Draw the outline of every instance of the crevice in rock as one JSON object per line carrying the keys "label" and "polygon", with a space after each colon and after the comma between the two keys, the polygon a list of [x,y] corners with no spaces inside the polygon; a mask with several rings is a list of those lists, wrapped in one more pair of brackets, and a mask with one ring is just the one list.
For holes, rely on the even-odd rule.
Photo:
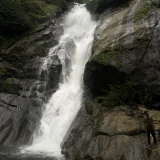
{"label": "crevice in rock", "polygon": [[138,135],[143,134],[146,132],[144,131],[140,131],[138,132],[124,133],[111,134],[103,132],[98,132],[94,133],[93,137],[94,135],[94,137],[101,136],[101,135],[109,137],[120,136],[134,136]]}

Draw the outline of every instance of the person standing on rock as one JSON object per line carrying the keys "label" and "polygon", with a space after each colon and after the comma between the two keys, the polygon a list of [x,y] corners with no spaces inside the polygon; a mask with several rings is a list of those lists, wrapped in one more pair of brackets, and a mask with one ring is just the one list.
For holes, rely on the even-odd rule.
{"label": "person standing on rock", "polygon": [[145,129],[147,133],[148,143],[150,147],[151,142],[150,141],[150,134],[151,134],[154,140],[154,144],[157,145],[157,141],[156,140],[154,127],[153,118],[149,116],[148,111],[145,111],[144,114],[145,115],[144,120],[144,129]]}

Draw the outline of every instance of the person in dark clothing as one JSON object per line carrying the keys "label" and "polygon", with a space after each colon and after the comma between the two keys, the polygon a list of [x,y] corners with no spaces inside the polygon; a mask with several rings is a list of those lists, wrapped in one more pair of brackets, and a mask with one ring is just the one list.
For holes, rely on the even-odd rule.
{"label": "person in dark clothing", "polygon": [[160,130],[158,130],[158,134],[160,137]]}
{"label": "person in dark clothing", "polygon": [[154,144],[157,145],[157,141],[156,140],[154,127],[153,118],[149,116],[148,112],[146,110],[144,113],[145,117],[144,118],[144,127],[147,133],[148,143],[150,147],[151,142],[150,139],[150,134],[151,134],[154,140]]}

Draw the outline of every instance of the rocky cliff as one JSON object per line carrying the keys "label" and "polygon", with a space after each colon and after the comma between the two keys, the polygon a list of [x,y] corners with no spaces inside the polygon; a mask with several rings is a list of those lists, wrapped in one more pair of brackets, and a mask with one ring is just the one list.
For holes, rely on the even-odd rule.
{"label": "rocky cliff", "polygon": [[[160,159],[160,151],[159,147],[155,147],[147,148],[147,137],[142,128],[143,114],[143,110],[149,110],[149,114],[154,118],[156,125],[156,130],[160,130],[160,124],[159,120],[160,116],[160,112],[154,109],[159,109],[159,76],[160,72],[159,68],[160,36],[160,27],[159,23],[160,16],[159,1],[151,0],[140,0],[124,1],[120,4],[112,5],[111,1],[92,0],[88,7],[91,11],[98,15],[97,17],[99,25],[98,26],[95,35],[95,40],[93,48],[93,55],[88,63],[87,63],[84,76],[84,82],[89,91],[89,97],[85,98],[84,105],[79,112],[66,136],[62,145],[62,152],[66,157],[68,159],[87,159],[92,160],[96,159],[109,160],[156,160]],[[146,107],[138,107],[143,104]]]}
{"label": "rocky cliff", "polygon": [[26,1],[22,0],[12,1],[4,0],[6,1],[0,1],[0,19],[1,23],[0,24],[0,89],[0,144],[7,145],[15,144],[16,145],[29,143],[41,117],[42,112],[42,108],[44,104],[50,96],[53,93],[57,90],[61,72],[62,66],[57,54],[58,51],[64,48],[58,48],[52,55],[52,50],[49,49],[57,45],[60,37],[63,33],[63,27],[61,23],[63,16],[62,12],[65,12],[69,7],[71,1],[59,0],[32,0]]}
{"label": "rocky cliff", "polygon": [[[122,106],[118,106],[111,110],[102,110],[97,107],[99,106],[94,106],[92,114],[87,114],[85,110],[86,109],[82,108],[73,123],[72,130],[69,135],[67,140],[64,142],[62,151],[65,155],[67,159],[76,159],[95,160],[93,159],[100,160],[159,160],[160,156],[160,148],[153,147],[151,148],[147,148],[147,138],[146,133],[144,133],[142,129],[143,112],[144,108],[140,107]],[[160,119],[160,111],[149,111],[150,115],[156,117],[156,129],[160,129],[160,125],[159,121]],[[159,142],[158,135],[157,137]]]}
{"label": "rocky cliff", "polygon": [[[133,84],[133,88],[138,92],[141,92],[142,96],[147,91],[149,97],[157,104],[159,100],[159,85],[158,81],[159,69],[158,70],[159,62],[159,54],[158,54],[160,50],[159,45],[159,8],[151,1],[142,1],[131,1],[129,6],[124,6],[110,13],[104,13],[101,17],[101,21],[96,33],[96,39],[93,50],[94,54],[93,58],[89,62],[86,67],[84,79],[85,84],[92,90],[96,92],[108,92],[111,85],[116,89],[122,90],[114,85],[119,85],[127,83],[128,80],[130,83],[130,88]],[[145,97],[141,97],[140,101],[145,101]],[[136,96],[135,99],[139,99]]]}
{"label": "rocky cliff", "polygon": [[63,28],[53,22],[51,22],[42,25],[15,44],[10,48],[1,52],[0,69],[0,107],[1,113],[0,120],[1,118],[0,137],[0,142],[3,144],[26,143],[30,138],[36,126],[36,124],[39,120],[41,116],[41,108],[49,95],[57,89],[61,71],[62,66],[58,57],[56,54],[50,57],[50,62],[44,69],[43,66],[45,65],[44,61],[47,60],[48,53],[51,46],[53,47],[58,44],[58,40],[59,36],[63,33]]}

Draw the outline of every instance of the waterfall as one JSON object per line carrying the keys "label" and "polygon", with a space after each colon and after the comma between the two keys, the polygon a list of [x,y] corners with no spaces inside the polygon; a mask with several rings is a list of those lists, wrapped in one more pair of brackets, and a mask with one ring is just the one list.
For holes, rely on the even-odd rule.
{"label": "waterfall", "polygon": [[62,70],[61,79],[59,83],[59,89],[53,94],[48,102],[45,106],[40,124],[39,131],[34,136],[32,145],[23,150],[38,153],[43,153],[52,155],[57,157],[61,155],[61,150],[60,145],[65,135],[82,104],[83,86],[83,78],[84,68],[86,63],[91,55],[92,45],[94,38],[94,33],[96,26],[96,22],[93,21],[90,14],[87,10],[84,5],[76,4],[71,10],[64,18],[63,25],[64,30],[64,34],[60,37],[59,44],[55,47],[50,49],[48,59],[43,66],[47,68],[46,63],[50,63],[50,57],[54,54],[58,55],[59,59],[61,60],[62,66]]}

